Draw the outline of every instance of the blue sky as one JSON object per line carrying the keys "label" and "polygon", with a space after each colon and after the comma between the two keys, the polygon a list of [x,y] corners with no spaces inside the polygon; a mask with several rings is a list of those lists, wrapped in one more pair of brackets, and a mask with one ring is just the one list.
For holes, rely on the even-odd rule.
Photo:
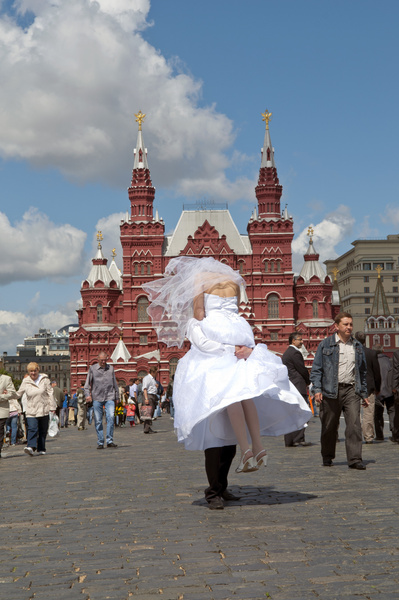
{"label": "blue sky", "polygon": [[295,220],[294,263],[297,270],[306,247],[306,229],[311,223],[315,230],[314,243],[323,260],[349,250],[351,241],[361,237],[384,237],[399,230],[397,163],[398,118],[397,114],[398,2],[389,0],[313,1],[223,0],[208,2],[129,0],[25,0],[0,2],[0,79],[3,83],[0,98],[0,248],[3,265],[0,274],[0,351],[15,352],[15,345],[44,325],[53,330],[74,321],[81,281],[86,277],[95,248],[96,229],[103,229],[105,254],[118,245],[118,222],[129,206],[126,190],[130,182],[137,128],[133,115],[140,109],[147,114],[143,130],[156,197],[155,204],[169,231],[175,228],[183,203],[203,199],[226,202],[242,234],[252,211],[264,132],[261,114],[267,107],[273,114],[270,129],[285,204]]}

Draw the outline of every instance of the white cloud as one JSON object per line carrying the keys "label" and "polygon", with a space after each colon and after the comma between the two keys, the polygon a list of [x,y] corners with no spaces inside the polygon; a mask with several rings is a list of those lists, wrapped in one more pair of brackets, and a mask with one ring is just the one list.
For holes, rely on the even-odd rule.
{"label": "white cloud", "polygon": [[96,233],[93,237],[92,247],[93,249],[93,256],[95,255],[98,244],[97,237],[97,232],[101,230],[103,238],[101,242],[102,250],[104,257],[108,259],[108,268],[112,259],[112,250],[115,249],[117,258],[115,260],[120,269],[122,269],[122,247],[120,241],[120,228],[121,220],[124,219],[126,213],[114,213],[99,220],[96,225]]}
{"label": "white cloud", "polygon": [[[320,255],[319,259],[321,263],[325,260],[336,257],[338,254],[335,249],[338,244],[351,234],[355,220],[352,216],[348,207],[344,205],[340,205],[336,210],[328,214],[320,223],[311,225],[314,231],[313,238],[313,242],[316,252]],[[299,272],[302,267],[304,261],[303,256],[309,246],[308,226],[293,240],[292,246],[293,254],[293,268],[295,272]]]}
{"label": "white cloud", "polygon": [[[97,180],[119,184],[124,181],[131,168],[137,128],[133,117],[140,109],[147,114],[143,129],[146,144],[150,150],[149,161],[152,174],[158,186],[169,186],[190,196],[194,191],[186,181],[195,177],[195,195],[205,193],[217,199],[226,195],[223,172],[231,163],[226,154],[231,148],[234,137],[232,122],[212,106],[198,107],[202,83],[182,71],[178,60],[167,61],[158,51],[144,40],[142,32],[149,25],[150,0],[18,0],[21,13],[30,9],[37,17],[24,31],[12,17],[1,16],[0,21],[0,80],[6,82],[0,98],[0,155],[6,158],[23,158],[37,166],[56,167],[71,180],[82,182]],[[236,184],[229,184],[229,199],[250,197],[253,193],[253,182],[241,178]]]}
{"label": "white cloud", "polygon": [[399,206],[387,205],[385,208],[384,214],[381,218],[381,219],[384,223],[388,223],[396,227],[399,227]]}
{"label": "white cloud", "polygon": [[29,209],[23,216],[20,222],[12,224],[4,213],[0,213],[0,255],[2,259],[2,265],[0,271],[0,284],[6,284],[17,281],[38,280],[45,278],[60,278],[73,275],[80,270],[86,233],[68,224],[58,225],[51,222],[47,216],[34,209]]}
{"label": "white cloud", "polygon": [[30,309],[25,313],[0,310],[0,349],[1,353],[5,351],[13,355],[16,353],[16,345],[22,343],[25,337],[33,335],[38,332],[39,328],[43,328],[55,331],[66,325],[78,322],[76,311],[78,307],[78,301],[68,303],[64,306],[46,313],[40,314],[36,310]]}

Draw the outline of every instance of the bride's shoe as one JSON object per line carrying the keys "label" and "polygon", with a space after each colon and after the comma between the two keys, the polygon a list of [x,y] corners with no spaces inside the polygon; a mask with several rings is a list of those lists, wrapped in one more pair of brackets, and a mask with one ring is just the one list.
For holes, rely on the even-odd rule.
{"label": "bride's shoe", "polygon": [[258,469],[263,465],[266,467],[267,465],[267,455],[266,450],[261,450],[254,458],[254,463]]}
{"label": "bride's shoe", "polygon": [[241,461],[238,467],[235,469],[236,473],[249,472],[256,471],[258,468],[255,462],[254,464],[254,459],[253,455],[246,458],[246,457],[250,452],[252,455],[252,451],[250,449],[246,450],[242,456]]}

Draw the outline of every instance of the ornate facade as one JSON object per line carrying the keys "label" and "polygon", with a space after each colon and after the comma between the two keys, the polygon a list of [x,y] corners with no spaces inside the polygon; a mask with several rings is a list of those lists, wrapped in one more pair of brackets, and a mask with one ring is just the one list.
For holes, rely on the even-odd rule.
{"label": "ornate facade", "polygon": [[247,301],[240,304],[240,309],[253,328],[256,341],[267,343],[270,350],[280,354],[286,350],[290,333],[298,329],[302,332],[305,344],[313,351],[321,339],[329,334],[339,303],[333,300],[333,284],[319,263],[317,254],[308,250],[304,264],[312,267],[303,269],[296,283],[292,267],[293,220],[286,209],[281,210],[282,187],[279,182],[269,130],[270,112],[262,114],[266,125],[258,183],[255,189],[257,205],[249,219],[246,236],[239,232],[227,208],[200,206],[184,208],[173,234],[169,236],[165,235],[165,224],[154,209],[155,189],[152,184],[142,132],[142,122],[145,115],[140,112],[135,116],[139,126],[131,183],[128,191],[130,209],[120,227],[123,256],[122,273],[118,270],[114,256],[109,269],[102,253],[100,233],[97,254],[88,278],[83,282],[81,290],[82,308],[78,310],[79,326],[70,336],[71,368],[71,387],[76,387],[85,377],[89,365],[96,361],[99,351],[105,350],[113,361],[119,382],[127,382],[134,374],[144,374],[153,363],[158,364],[161,384],[167,384],[176,367],[178,360],[188,349],[188,341],[181,350],[159,345],[146,311],[148,301],[142,289],[142,284],[162,276],[168,261],[174,256],[187,255],[199,257],[210,255],[238,270],[246,281]]}

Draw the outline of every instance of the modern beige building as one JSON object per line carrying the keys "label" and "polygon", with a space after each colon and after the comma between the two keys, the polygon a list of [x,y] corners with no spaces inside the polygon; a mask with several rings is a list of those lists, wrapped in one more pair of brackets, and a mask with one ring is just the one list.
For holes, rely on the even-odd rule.
{"label": "modern beige building", "polygon": [[336,274],[341,303],[341,310],[351,313],[354,320],[354,331],[364,330],[366,319],[373,314],[372,309],[378,275],[376,268],[380,265],[382,269],[381,276],[390,312],[399,324],[399,234],[390,235],[385,239],[360,239],[352,242],[353,248],[336,259],[325,261],[327,272],[334,280]]}

